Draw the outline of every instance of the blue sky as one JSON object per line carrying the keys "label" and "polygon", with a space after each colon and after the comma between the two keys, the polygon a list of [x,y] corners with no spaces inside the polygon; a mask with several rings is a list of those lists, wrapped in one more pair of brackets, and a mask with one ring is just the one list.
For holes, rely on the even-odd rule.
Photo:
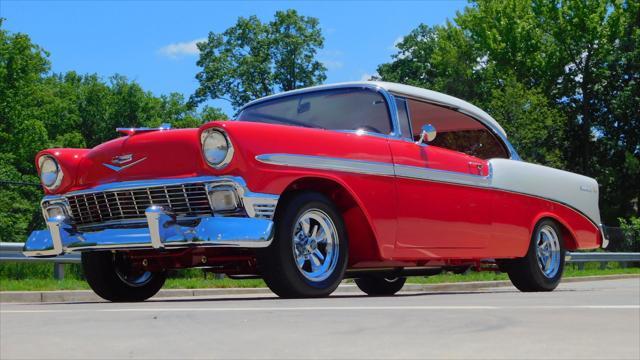
{"label": "blue sky", "polygon": [[[0,17],[6,18],[5,27],[10,31],[28,33],[33,41],[50,52],[53,71],[62,72],[73,70],[83,73],[97,73],[104,77],[117,73],[125,75],[157,95],[178,91],[188,97],[198,86],[194,77],[199,68],[195,64],[197,57],[194,41],[204,38],[210,31],[221,32],[235,23],[238,17],[256,15],[263,21],[269,21],[277,10],[295,8],[303,15],[317,17],[325,37],[325,46],[318,56],[328,69],[326,83],[357,80],[374,73],[378,64],[389,61],[394,51],[394,43],[422,22],[431,25],[444,23],[467,5],[466,1],[289,1],[200,1],[184,2],[162,1],[154,2],[94,1],[90,2],[70,1],[14,1],[0,0]],[[215,101],[210,104],[222,107],[229,115],[233,111],[225,101]]]}

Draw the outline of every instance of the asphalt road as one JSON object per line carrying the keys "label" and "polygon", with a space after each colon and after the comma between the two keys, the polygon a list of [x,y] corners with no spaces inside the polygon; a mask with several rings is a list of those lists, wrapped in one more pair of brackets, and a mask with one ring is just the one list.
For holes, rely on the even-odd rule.
{"label": "asphalt road", "polygon": [[393,297],[335,296],[326,299],[282,300],[272,297],[246,297],[235,296],[152,300],[145,303],[125,304],[100,303],[0,304],[0,359],[27,358],[85,359],[90,358],[341,358],[355,359],[390,358],[503,358],[640,359],[640,278],[563,284],[553,293],[520,293],[509,287],[462,293],[403,293]]}

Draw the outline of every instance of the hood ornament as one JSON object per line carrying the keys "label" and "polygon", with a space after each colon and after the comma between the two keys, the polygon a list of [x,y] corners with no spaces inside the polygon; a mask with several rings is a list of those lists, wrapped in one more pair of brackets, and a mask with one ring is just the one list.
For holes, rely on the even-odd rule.
{"label": "hood ornament", "polygon": [[168,123],[164,123],[159,126],[160,127],[154,128],[147,127],[133,128],[120,128],[122,127],[116,128],[116,131],[125,135],[134,135],[138,133],[142,133],[156,131],[162,131],[169,130],[173,127]]}
{"label": "hood ornament", "polygon": [[[111,164],[107,163],[103,163],[104,166],[108,168],[117,172],[121,171],[125,169],[133,166],[147,159],[145,157],[141,158],[133,162],[131,162],[133,159],[133,154],[125,154],[123,155],[114,156],[111,161]],[[123,166],[117,166],[121,164]]]}

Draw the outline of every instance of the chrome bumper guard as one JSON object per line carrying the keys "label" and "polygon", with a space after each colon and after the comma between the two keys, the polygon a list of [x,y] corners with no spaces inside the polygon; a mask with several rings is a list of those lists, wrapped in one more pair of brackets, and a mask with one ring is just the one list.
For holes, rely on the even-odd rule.
{"label": "chrome bumper guard", "polygon": [[[46,218],[47,230],[32,231],[22,250],[25,256],[42,257],[55,256],[74,251],[109,250],[156,249],[212,246],[216,247],[261,248],[268,247],[273,239],[274,225],[270,217],[261,215],[263,211],[255,210],[266,206],[264,202],[274,209],[278,197],[274,195],[250,193],[241,178],[233,178],[240,199],[249,217],[201,216],[185,225],[170,209],[155,205],[148,206],[144,213],[146,219],[134,226],[107,226],[96,231],[87,231],[74,225],[73,219],[67,214]],[[111,185],[115,188],[127,188],[132,183],[120,183]],[[209,177],[205,179],[199,178],[197,180],[220,181],[220,178]],[[193,181],[193,178],[182,180]]]}

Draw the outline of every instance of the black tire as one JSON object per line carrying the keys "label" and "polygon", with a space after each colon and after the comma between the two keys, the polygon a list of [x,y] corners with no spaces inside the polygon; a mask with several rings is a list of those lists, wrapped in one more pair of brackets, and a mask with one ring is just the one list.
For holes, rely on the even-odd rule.
{"label": "black tire", "polygon": [[[543,219],[535,226],[526,256],[522,258],[512,259],[506,259],[498,261],[500,270],[507,273],[513,285],[522,292],[535,292],[552,291],[557,287],[561,280],[564,268],[565,258],[565,249],[562,234],[556,222],[549,219]],[[557,269],[553,274],[545,274],[538,262],[537,250],[540,233],[543,229],[547,230],[552,229],[557,237],[559,250]]]}
{"label": "black tire", "polygon": [[[258,264],[262,275],[268,287],[277,295],[284,298],[324,297],[330,295],[337,287],[343,278],[348,259],[348,240],[342,217],[330,200],[320,193],[304,191],[293,194],[282,199],[275,216],[275,232],[274,239],[270,246],[258,252]],[[317,211],[327,216],[333,224],[338,243],[335,247],[338,251],[332,262],[333,266],[326,272],[327,278],[316,280],[308,278],[303,274],[303,270],[299,269],[295,259],[296,253],[293,237],[299,233],[294,234],[297,228],[297,220],[309,211]],[[321,244],[319,241],[316,246],[318,250],[322,251]],[[304,260],[304,266],[310,265],[310,260]],[[327,250],[326,244],[323,250]],[[316,226],[320,226],[319,222]]]}
{"label": "black tire", "polygon": [[[162,287],[166,279],[166,272],[146,272],[138,274],[132,274],[127,269],[127,263],[121,254],[101,251],[102,252],[86,252],[82,253],[82,264],[85,277],[88,283],[94,292],[103,299],[114,302],[138,302],[146,300],[156,294]],[[127,274],[134,276],[131,281],[126,281]]]}
{"label": "black tire", "polygon": [[359,289],[368,295],[373,296],[391,296],[401,290],[405,283],[406,279],[405,277],[393,277],[389,278],[382,276],[367,276],[355,279],[355,282]]}

